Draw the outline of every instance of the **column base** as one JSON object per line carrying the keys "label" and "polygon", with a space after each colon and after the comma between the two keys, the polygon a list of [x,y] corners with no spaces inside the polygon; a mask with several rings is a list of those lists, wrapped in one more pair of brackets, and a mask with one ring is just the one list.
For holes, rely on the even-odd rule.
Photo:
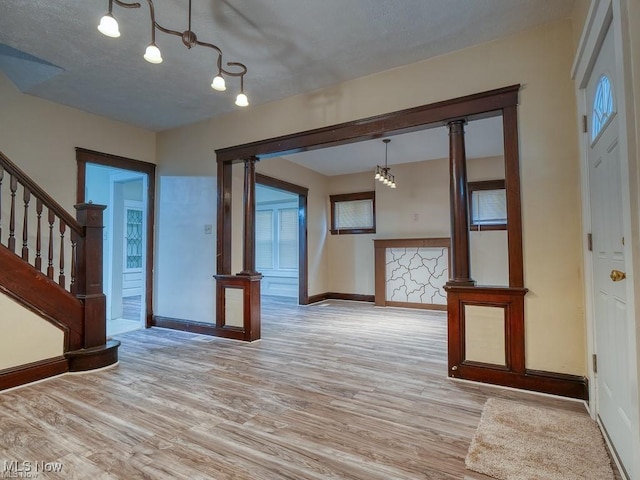
{"label": "column base", "polygon": [[453,279],[448,281],[447,281],[445,285],[447,287],[464,287],[475,286],[476,284],[475,280],[471,279]]}

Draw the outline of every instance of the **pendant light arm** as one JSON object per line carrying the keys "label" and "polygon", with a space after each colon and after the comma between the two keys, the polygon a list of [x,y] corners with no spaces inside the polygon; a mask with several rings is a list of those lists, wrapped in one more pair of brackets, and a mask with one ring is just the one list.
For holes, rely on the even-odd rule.
{"label": "pendant light arm", "polygon": [[127,3],[120,0],[109,0],[109,11],[111,14],[112,8],[112,6],[114,2],[119,6],[125,8],[141,8],[141,4],[136,2],[134,3]]}
{"label": "pendant light arm", "polygon": [[192,0],[189,0],[188,5],[188,31],[193,31],[191,30],[192,10]]}
{"label": "pendant light arm", "polygon": [[155,10],[154,5],[152,0],[147,0],[149,7],[150,11],[151,25],[151,30],[152,44],[155,45],[155,34],[157,23],[155,19]]}
{"label": "pendant light arm", "polygon": [[[212,82],[212,87],[216,90],[222,91],[226,90],[223,75],[231,77],[240,77],[240,95],[243,99],[235,104],[246,107],[248,103],[244,90],[244,77],[248,70],[245,64],[238,62],[226,62],[227,69],[223,66],[222,51],[217,45],[211,43],[199,41],[196,35],[192,30],[192,0],[188,0],[188,29],[183,32],[166,28],[157,22],[155,14],[155,6],[153,0],[147,0],[151,25],[151,43],[147,48],[144,58],[151,63],[161,63],[162,59],[160,51],[156,44],[156,30],[174,36],[180,37],[184,45],[189,49],[197,45],[213,49],[217,54],[218,75],[214,79],[215,87]],[[111,37],[119,37],[118,25],[112,14],[114,3],[121,7],[130,9],[135,8],[141,8],[141,2],[129,2],[121,0],[108,0],[108,14],[104,17],[112,17],[101,21],[98,30],[105,35]]]}
{"label": "pendant light arm", "polygon": [[389,139],[383,139],[383,141],[385,144],[385,171],[388,171],[388,146],[391,140]]}

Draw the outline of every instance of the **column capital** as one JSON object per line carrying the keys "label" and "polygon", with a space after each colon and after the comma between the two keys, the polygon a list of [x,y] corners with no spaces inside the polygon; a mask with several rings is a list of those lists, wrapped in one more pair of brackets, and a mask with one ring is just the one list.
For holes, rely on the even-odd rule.
{"label": "column capital", "polygon": [[447,126],[451,129],[454,126],[463,126],[467,124],[468,122],[466,118],[456,118],[458,119],[453,119],[446,122]]}

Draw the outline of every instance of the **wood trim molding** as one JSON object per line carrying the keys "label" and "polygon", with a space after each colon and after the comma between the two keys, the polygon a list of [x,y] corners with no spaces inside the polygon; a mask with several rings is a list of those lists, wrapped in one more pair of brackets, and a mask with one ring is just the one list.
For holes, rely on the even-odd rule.
{"label": "wood trim molding", "polygon": [[497,369],[486,369],[470,366],[460,366],[458,375],[453,377],[476,382],[486,383],[561,396],[588,401],[588,382],[586,377],[532,370],[527,370],[523,373],[504,371]]}
{"label": "wood trim molding", "polygon": [[[505,176],[508,216],[509,286],[524,288],[520,191],[517,109],[520,84],[511,86],[358,120],[241,145],[216,150],[216,160],[218,164],[218,273],[229,273],[225,267],[231,265],[231,201],[230,172],[228,182],[222,180],[222,172],[229,172],[232,164],[252,156],[264,159],[305,151],[416,131],[445,125],[452,122],[469,121],[502,115],[504,140]],[[472,279],[464,277],[465,271],[458,278],[454,278],[460,286],[474,283]],[[468,225],[464,224],[463,230],[468,235]],[[524,331],[517,334],[524,339]],[[456,253],[450,250],[450,259]],[[466,197],[463,203],[466,213]],[[525,311],[522,306],[522,318]]]}
{"label": "wood trim molding", "polygon": [[335,292],[325,292],[325,293],[313,295],[308,298],[307,304],[311,304],[320,302],[325,300],[329,300],[333,299],[338,300],[343,300],[365,302],[373,303],[375,300],[374,295],[360,294],[341,293]]}
{"label": "wood trim molding", "polygon": [[232,228],[231,221],[232,199],[232,163],[228,163],[218,162],[217,167],[217,236],[216,240],[217,246],[216,271],[217,275],[231,275],[231,248]]}
{"label": "wood trim molding", "polygon": [[521,208],[521,192],[519,166],[519,145],[518,134],[517,105],[507,106],[503,111],[503,130],[506,196],[507,200],[507,224],[508,246],[509,278],[509,287],[524,287],[523,250]]}
{"label": "wood trim molding", "polygon": [[[581,399],[588,399],[587,378],[571,375],[525,369],[524,322],[524,297],[529,290],[525,288],[499,287],[450,287],[444,287],[448,294],[449,364],[449,377],[500,385]],[[482,364],[475,362],[465,361],[464,344],[464,308],[465,304],[506,308],[506,328],[510,330],[505,333],[506,366]]]}
{"label": "wood trim molding", "polygon": [[77,203],[81,204],[85,203],[86,171],[86,164],[91,163],[143,173],[147,175],[148,180],[147,209],[147,224],[146,228],[147,244],[145,300],[146,304],[146,327],[152,326],[153,322],[153,273],[154,251],[155,211],[155,181],[156,165],[150,163],[119,156],[76,147],[76,158],[78,167],[77,186]]}
{"label": "wood trim molding", "polygon": [[65,373],[69,371],[67,358],[60,356],[10,368],[0,371],[0,391],[34,382]]}
{"label": "wood trim molding", "polygon": [[389,307],[393,307],[408,308],[429,310],[440,311],[447,311],[447,306],[438,304],[428,304],[408,302],[386,301],[385,306]]}
{"label": "wood trim molding", "polygon": [[215,324],[175,318],[154,315],[152,326],[188,332],[193,333],[213,336],[217,336]]}
{"label": "wood trim molding", "polygon": [[469,120],[491,117],[498,111],[508,106],[517,105],[520,84],[502,88],[393,112],[344,123],[236,146],[216,150],[217,162],[237,162],[250,156],[258,156],[262,159],[349,143],[424,129],[427,125],[431,127],[442,126],[449,119],[465,117]]}
{"label": "wood trim molding", "polygon": [[[258,274],[256,275],[215,275],[216,283],[216,324],[215,335],[230,338],[235,338],[247,341],[252,341],[260,339],[261,332],[260,317],[261,313],[260,290],[262,275]],[[226,318],[226,310],[225,306],[227,289],[237,289],[242,290],[243,297],[242,304],[242,320],[243,324],[242,327],[227,325]]]}
{"label": "wood trim molding", "polygon": [[[367,234],[376,233],[376,216],[375,191],[367,191],[365,192],[361,192],[344,194],[330,195],[330,233],[334,235],[351,234]],[[344,228],[342,229],[336,228],[335,217],[335,209],[336,203],[353,201],[357,201],[360,200],[371,200],[372,202],[373,228]]]}
{"label": "wood trim molding", "polygon": [[[442,247],[451,248],[451,239],[447,237],[439,237],[435,238],[416,238],[394,239],[374,239],[374,266],[375,306],[390,306],[410,308],[416,308],[436,310],[447,310],[446,305],[423,304],[407,302],[388,301],[386,298],[386,250],[389,248],[410,248],[433,247]],[[451,267],[451,258],[449,254],[449,270]]]}
{"label": "wood trim molding", "polygon": [[300,195],[307,195],[309,190],[308,188],[301,186],[285,181],[259,173],[256,173],[256,183],[292,193]]}
{"label": "wood trim molding", "polygon": [[70,372],[76,372],[92,370],[105,367],[117,363],[118,359],[118,348],[122,342],[115,340],[107,340],[106,344],[65,353],[65,357],[67,358]]}
{"label": "wood trim molding", "polygon": [[309,303],[308,298],[308,239],[307,220],[308,188],[297,185],[262,174],[256,172],[256,183],[265,186],[289,192],[298,195],[298,277],[298,303],[302,305]]}

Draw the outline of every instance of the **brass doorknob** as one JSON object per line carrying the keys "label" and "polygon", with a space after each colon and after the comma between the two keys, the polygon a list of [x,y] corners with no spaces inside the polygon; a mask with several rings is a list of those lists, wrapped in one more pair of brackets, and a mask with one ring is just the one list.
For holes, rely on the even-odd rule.
{"label": "brass doorknob", "polygon": [[615,269],[611,271],[610,276],[611,280],[615,282],[621,281],[622,280],[626,278],[626,273]]}

